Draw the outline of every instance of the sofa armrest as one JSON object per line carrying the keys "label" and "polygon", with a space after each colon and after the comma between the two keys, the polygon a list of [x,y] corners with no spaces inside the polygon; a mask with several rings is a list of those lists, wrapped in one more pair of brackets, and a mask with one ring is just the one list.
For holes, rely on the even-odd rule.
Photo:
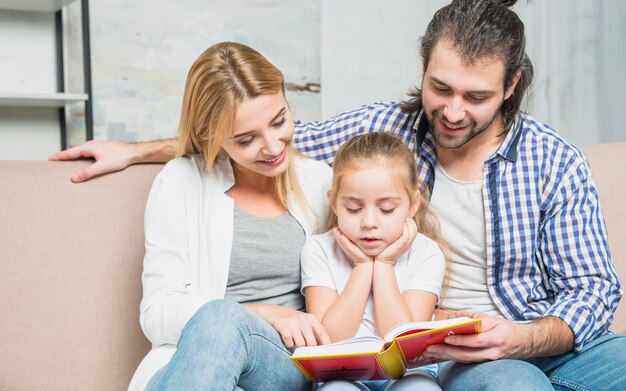
{"label": "sofa armrest", "polygon": [[[623,177],[626,170],[626,142],[618,142],[587,147],[582,150],[590,163],[592,174],[597,186],[601,205],[607,226],[608,236],[612,259],[617,271],[623,290],[626,283],[626,239],[626,205],[623,200],[626,193],[626,182]],[[626,333],[626,305],[623,298],[619,306],[611,329],[616,332]]]}
{"label": "sofa armrest", "polygon": [[80,184],[70,183],[71,173],[91,163],[86,161],[62,162],[0,161],[0,272],[2,279],[0,287],[0,334],[3,338],[0,353],[0,388],[14,391],[41,389],[76,390],[102,390],[125,389],[137,365],[150,347],[139,327],[139,303],[142,295],[141,276],[144,250],[143,235],[143,216],[146,200],[151,184],[162,165],[139,165]]}

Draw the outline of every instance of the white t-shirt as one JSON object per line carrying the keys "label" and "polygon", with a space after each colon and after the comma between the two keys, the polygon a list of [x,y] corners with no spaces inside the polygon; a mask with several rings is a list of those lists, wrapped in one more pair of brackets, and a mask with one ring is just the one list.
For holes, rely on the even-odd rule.
{"label": "white t-shirt", "polygon": [[[353,268],[353,263],[343,252],[335,240],[331,231],[320,235],[313,235],[306,241],[302,251],[301,259],[302,279],[302,291],[308,286],[321,286],[334,289],[340,294],[344,290]],[[445,269],[445,259],[439,247],[435,242],[423,235],[418,233],[410,249],[399,258],[395,265],[396,278],[401,292],[412,289],[430,292],[438,296],[440,291]],[[376,335],[374,316],[373,300],[371,292],[356,336]]]}
{"label": "white t-shirt", "polygon": [[487,279],[486,225],[485,220],[484,197],[482,180],[474,181],[462,181],[454,179],[445,171],[438,161],[436,162],[437,178],[432,195],[430,206],[437,216],[439,220],[443,237],[447,239],[450,250],[450,262],[446,289],[440,304],[442,308],[455,311],[462,310],[485,313],[494,316],[502,316],[490,294]]}

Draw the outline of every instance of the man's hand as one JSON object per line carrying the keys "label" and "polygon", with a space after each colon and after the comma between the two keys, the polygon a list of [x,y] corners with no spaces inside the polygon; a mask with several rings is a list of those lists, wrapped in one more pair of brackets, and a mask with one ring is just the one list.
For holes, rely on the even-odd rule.
{"label": "man's hand", "polygon": [[74,182],[80,182],[88,180],[96,176],[122,170],[130,165],[138,163],[164,163],[174,158],[176,153],[177,144],[175,139],[169,139],[149,142],[133,143],[128,143],[108,141],[89,141],[83,144],[55,154],[50,156],[49,160],[59,161],[81,159],[85,158],[97,160],[92,165],[73,174],[71,180]]}
{"label": "man's hand", "polygon": [[137,155],[136,144],[129,144],[120,142],[104,141],[96,141],[92,140],[80,145],[52,155],[48,159],[54,161],[58,161],[82,159],[95,159],[95,162],[89,166],[73,174],[71,180],[76,183],[85,181],[97,176],[108,173],[122,170],[133,163],[133,158]]}
{"label": "man's hand", "polygon": [[377,256],[375,258],[376,260],[389,265],[394,265],[398,258],[404,253],[409,250],[417,235],[417,225],[412,217],[408,217],[405,222],[401,236],[392,243]]}
{"label": "man's hand", "polygon": [[338,227],[333,229],[333,235],[336,241],[345,254],[351,259],[355,266],[361,263],[371,263],[375,260],[373,258],[367,255],[353,242],[346,236],[342,232]]}
{"label": "man's hand", "polygon": [[573,333],[563,320],[555,317],[544,317],[527,324],[518,324],[502,318],[487,316],[481,316],[483,333],[471,335],[451,335],[446,337],[445,344],[432,345],[428,347],[425,356],[446,360],[451,360],[464,363],[479,362],[502,359],[520,359],[538,357],[545,357],[563,354],[572,350],[573,346]]}
{"label": "man's hand", "polygon": [[324,327],[315,315],[295,310],[277,305],[264,305],[244,304],[245,307],[251,310],[270,324],[280,335],[284,344],[288,348],[307,346],[313,346],[331,343],[330,338]]}
{"label": "man's hand", "polygon": [[479,362],[509,358],[526,358],[529,354],[528,344],[532,345],[532,337],[528,325],[516,324],[506,319],[486,316],[482,318],[482,333],[469,335],[451,335],[446,337],[445,344],[432,345],[428,347],[425,356],[445,360],[451,360],[463,363]]}
{"label": "man's hand", "polygon": [[439,308],[436,308],[434,312],[435,320],[446,320],[461,317],[467,317],[472,318],[485,317],[481,314],[474,313],[467,311],[451,311]]}

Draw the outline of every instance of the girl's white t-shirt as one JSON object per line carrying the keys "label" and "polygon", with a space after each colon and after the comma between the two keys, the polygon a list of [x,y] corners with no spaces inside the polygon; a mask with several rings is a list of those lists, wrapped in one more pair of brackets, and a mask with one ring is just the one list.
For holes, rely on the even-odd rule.
{"label": "girl's white t-shirt", "polygon": [[[311,236],[306,242],[302,250],[301,257],[302,293],[304,288],[312,286],[321,286],[335,289],[340,295],[343,291],[353,268],[353,263],[345,254],[336,242],[331,231],[322,234]],[[395,265],[395,270],[398,287],[401,292],[413,289],[430,292],[438,296],[440,291],[445,271],[445,259],[439,247],[435,242],[423,235],[418,233],[410,249],[399,258]],[[365,336],[376,335],[374,316],[373,300],[371,292],[356,336]]]}

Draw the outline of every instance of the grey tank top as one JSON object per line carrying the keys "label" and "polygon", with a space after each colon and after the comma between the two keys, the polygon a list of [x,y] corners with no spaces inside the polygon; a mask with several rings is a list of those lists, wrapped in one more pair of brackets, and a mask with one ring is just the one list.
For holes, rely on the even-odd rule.
{"label": "grey tank top", "polygon": [[301,279],[300,272],[300,253],[305,241],[305,234],[303,229],[294,217],[288,212],[276,217],[268,218],[261,218],[250,215],[235,206],[234,211],[234,227],[232,248],[228,279],[225,298],[241,303],[253,303],[276,304],[298,310],[305,310],[304,299],[300,292]]}

